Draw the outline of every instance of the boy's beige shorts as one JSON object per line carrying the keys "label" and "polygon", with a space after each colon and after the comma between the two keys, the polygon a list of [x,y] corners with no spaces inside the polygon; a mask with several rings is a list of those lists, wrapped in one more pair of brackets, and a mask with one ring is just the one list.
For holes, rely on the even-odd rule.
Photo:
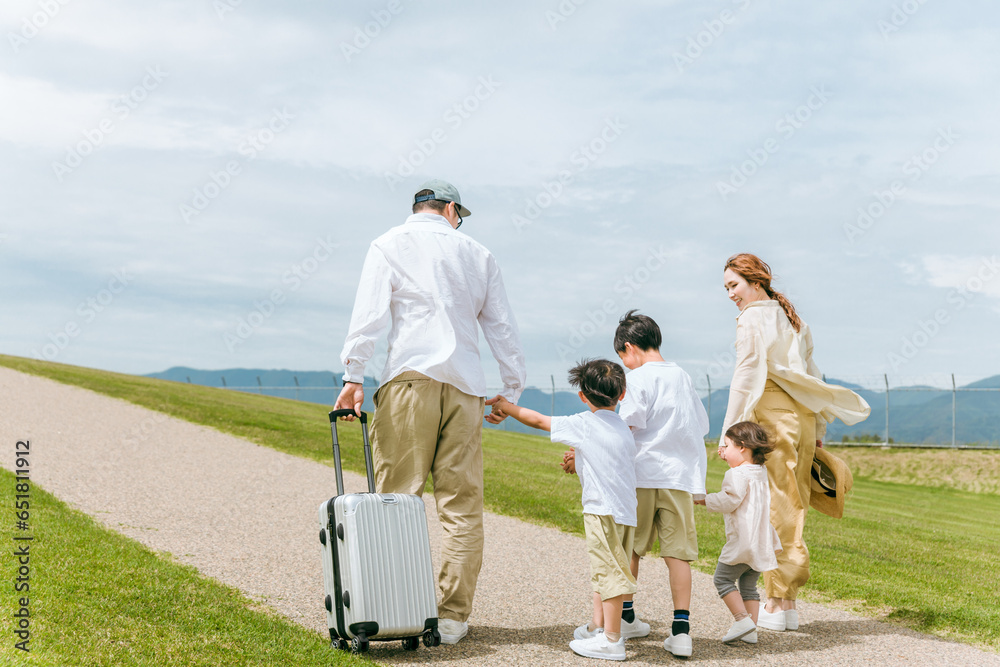
{"label": "boy's beige shorts", "polygon": [[597,515],[584,513],[584,523],[587,549],[590,561],[592,589],[604,600],[637,592],[636,581],[631,573],[630,566],[633,543],[634,527],[617,524],[611,515]]}
{"label": "boy's beige shorts", "polygon": [[693,496],[689,492],[673,489],[658,489],[638,488],[637,493],[637,525],[634,543],[634,553],[640,556],[645,555],[652,549],[657,536],[660,542],[659,555],[665,558],[673,558],[685,561],[695,561],[698,556],[697,532],[695,525]]}

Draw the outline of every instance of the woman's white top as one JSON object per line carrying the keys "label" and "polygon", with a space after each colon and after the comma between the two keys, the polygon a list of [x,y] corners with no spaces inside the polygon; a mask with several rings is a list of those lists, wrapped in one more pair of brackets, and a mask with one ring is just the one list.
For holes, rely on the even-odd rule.
{"label": "woman's white top", "polygon": [[734,424],[744,421],[752,421],[753,412],[763,394],[766,381],[770,378],[795,400],[816,415],[816,438],[823,440],[827,423],[837,417],[849,425],[863,421],[870,413],[870,407],[862,397],[847,388],[825,383],[819,370],[813,360],[813,341],[808,325],[803,323],[799,332],[795,331],[780,304],[774,300],[763,300],[749,303],[737,318],[736,356],[737,362],[730,388],[728,408],[723,426],[722,435]]}
{"label": "woman's white top", "polygon": [[746,463],[728,470],[725,474],[720,492],[707,495],[705,499],[706,507],[711,511],[724,513],[725,531],[727,540],[718,560],[727,565],[747,564],[760,573],[778,568],[775,552],[781,550],[780,539],[770,523],[770,497],[767,473],[764,466]]}

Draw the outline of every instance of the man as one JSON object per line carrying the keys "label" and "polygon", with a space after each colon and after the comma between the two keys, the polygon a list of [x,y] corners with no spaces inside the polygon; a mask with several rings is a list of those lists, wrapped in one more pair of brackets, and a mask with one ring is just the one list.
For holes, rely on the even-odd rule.
{"label": "man", "polygon": [[[439,179],[426,182],[414,196],[412,212],[404,224],[386,232],[372,243],[365,260],[342,358],[345,385],[334,408],[361,410],[365,366],[380,336],[388,329],[388,353],[381,384],[376,393],[372,437],[376,485],[379,492],[422,494],[429,473],[433,476],[435,499],[444,535],[439,583],[439,628],[443,643],[455,644],[465,636],[482,559],[483,543],[483,474],[481,436],[486,387],[479,355],[477,321],[499,366],[504,387],[500,395],[516,404],[525,384],[525,366],[518,333],[496,261],[487,249],[457,229],[471,212],[463,206],[457,188]],[[486,420],[498,424],[504,417],[490,414]]]}

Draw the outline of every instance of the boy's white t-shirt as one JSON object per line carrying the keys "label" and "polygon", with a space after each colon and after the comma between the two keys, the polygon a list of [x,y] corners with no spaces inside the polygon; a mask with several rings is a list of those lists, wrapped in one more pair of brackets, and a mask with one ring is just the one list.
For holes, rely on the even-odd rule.
{"label": "boy's white t-shirt", "polygon": [[632,433],[619,416],[611,410],[598,410],[592,413],[586,412],[551,419],[551,441],[575,447],[576,470],[582,484],[582,501],[584,513],[599,515],[612,515],[616,524],[636,527],[636,506],[635,447]]}
{"label": "boy's white t-shirt", "polygon": [[626,394],[621,403],[619,413],[626,424],[631,427],[636,445],[636,475],[638,488],[676,489],[695,494],[705,494],[707,458],[704,436],[709,432],[709,418],[688,374],[673,362],[647,362],[626,374]]}

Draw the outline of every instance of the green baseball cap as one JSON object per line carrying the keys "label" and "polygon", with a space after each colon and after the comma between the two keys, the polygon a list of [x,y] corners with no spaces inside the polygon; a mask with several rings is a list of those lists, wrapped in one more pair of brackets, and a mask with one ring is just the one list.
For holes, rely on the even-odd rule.
{"label": "green baseball cap", "polygon": [[467,217],[471,215],[470,211],[462,205],[460,196],[458,190],[451,184],[445,181],[438,179],[434,179],[426,182],[418,188],[418,192],[425,190],[432,190],[433,196],[427,195],[420,197],[414,196],[414,203],[432,199],[447,202],[454,202],[457,206],[462,217]]}

